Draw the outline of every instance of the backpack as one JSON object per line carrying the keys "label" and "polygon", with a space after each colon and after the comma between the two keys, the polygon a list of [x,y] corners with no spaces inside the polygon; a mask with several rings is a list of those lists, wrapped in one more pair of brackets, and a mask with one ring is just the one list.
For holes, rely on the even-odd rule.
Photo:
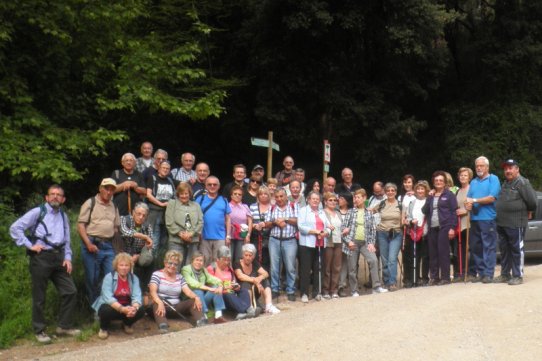
{"label": "backpack", "polygon": [[[157,182],[156,175],[152,175],[153,181],[153,195],[156,196],[157,188]],[[165,178],[168,180],[172,187],[175,194],[175,190],[176,188],[173,179],[168,176],[168,177]]]}
{"label": "backpack", "polygon": [[[225,204],[226,209],[227,207],[227,203],[226,199],[222,196],[220,195],[218,195],[203,209],[202,210],[203,215],[211,208],[218,199],[218,198],[222,198]],[[203,199],[206,193],[201,193],[193,200],[198,202],[201,208],[203,201]]]}
{"label": "backpack", "polygon": [[[386,200],[382,200],[379,205],[378,207],[378,211],[379,213],[384,209],[386,202]],[[397,206],[399,209],[401,213],[402,211],[402,204],[401,202],[397,200],[398,206]]]}
{"label": "backpack", "polygon": [[[47,209],[44,202],[39,206],[40,212],[38,218],[36,222],[29,233],[27,237],[32,244],[33,245],[39,240],[43,241],[47,245],[57,250],[64,248],[64,244],[60,245],[55,245],[49,242],[46,237],[50,234],[46,225],[43,221],[44,218],[47,213]],[[44,227],[46,234],[44,238],[40,238],[36,236],[37,229],[40,224]],[[63,232],[65,232],[66,216],[63,211],[59,209],[62,218],[63,226]],[[27,255],[34,252],[27,249]],[[64,239],[65,234],[63,234]]]}

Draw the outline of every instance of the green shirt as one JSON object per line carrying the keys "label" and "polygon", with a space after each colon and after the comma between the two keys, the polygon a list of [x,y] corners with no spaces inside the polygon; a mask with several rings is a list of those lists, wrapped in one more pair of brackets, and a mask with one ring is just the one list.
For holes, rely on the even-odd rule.
{"label": "green shirt", "polygon": [[361,211],[357,211],[357,217],[355,221],[356,228],[355,229],[355,240],[360,241],[364,241],[365,239],[365,213],[362,208]]}

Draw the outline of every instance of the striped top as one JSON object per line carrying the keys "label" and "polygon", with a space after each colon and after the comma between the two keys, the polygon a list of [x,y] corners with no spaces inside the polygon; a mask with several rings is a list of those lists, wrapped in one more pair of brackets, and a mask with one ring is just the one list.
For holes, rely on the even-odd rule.
{"label": "striped top", "polygon": [[177,274],[175,281],[171,281],[167,279],[165,274],[164,274],[163,270],[158,270],[153,273],[149,284],[156,284],[158,288],[157,292],[158,296],[162,299],[166,299],[173,305],[177,305],[180,301],[180,296],[183,287],[187,285],[187,284],[184,278],[181,274]]}

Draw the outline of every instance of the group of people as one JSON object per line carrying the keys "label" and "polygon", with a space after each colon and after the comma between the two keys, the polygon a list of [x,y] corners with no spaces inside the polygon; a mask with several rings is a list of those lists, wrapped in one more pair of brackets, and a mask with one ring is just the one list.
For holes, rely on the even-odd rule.
{"label": "group of people", "polygon": [[[503,163],[505,179],[502,184],[496,176],[489,173],[489,161],[484,156],[475,160],[476,178],[470,168],[464,167],[458,171],[459,187],[455,187],[449,173],[436,171],[430,183],[405,174],[401,190],[393,183],[374,182],[371,197],[354,179],[350,168],[341,170],[342,182],[337,185],[335,178],[305,180],[305,170],[295,167],[293,157],[284,157],[283,168],[274,177],[265,179],[263,166],[255,165],[248,177],[246,167],[240,163],[233,167],[232,180],[223,186],[205,163],[196,163],[194,154],[182,153],[181,167],[172,169],[166,151],[160,149],[153,153],[152,145],[146,141],[141,148],[142,158],[126,152],[121,158],[122,167],[100,182],[98,194],[85,201],[80,210],[77,227],[81,239],[87,296],[100,321],[99,338],[107,339],[111,320],[121,320],[126,333],[133,333],[132,324],[147,313],[153,316],[160,332],[168,332],[167,317],[181,317],[196,326],[227,322],[223,312],[233,312],[236,320],[281,312],[276,306],[282,291],[289,302],[329,299],[359,295],[361,291],[358,275],[360,253],[367,262],[370,278],[364,285],[375,293],[396,291],[401,286],[443,285],[466,279],[472,282],[521,284],[523,274],[523,238],[528,219],[536,207],[536,194],[528,180],[520,175],[518,162],[510,159]],[[70,276],[72,256],[68,220],[60,208],[65,200],[63,188],[54,184],[49,188],[44,204],[29,211],[10,227],[11,234],[17,245],[26,247],[30,256],[30,268],[33,286],[33,327],[39,342],[50,342],[43,313],[44,299],[48,280],[52,279],[62,299],[58,334],[76,335],[81,332],[73,327],[76,289]],[[500,277],[493,278],[496,260],[497,236],[500,240],[502,266]],[[402,283],[398,278],[399,252],[402,256]]]}

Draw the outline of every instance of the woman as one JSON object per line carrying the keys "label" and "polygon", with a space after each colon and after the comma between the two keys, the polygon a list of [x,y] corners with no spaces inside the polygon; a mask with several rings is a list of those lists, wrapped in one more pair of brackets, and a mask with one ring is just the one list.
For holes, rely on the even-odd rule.
{"label": "woman", "polygon": [[325,207],[324,211],[329,223],[329,228],[331,232],[330,236],[326,238],[326,243],[324,253],[324,270],[323,289],[322,294],[324,299],[339,298],[338,293],[338,286],[342,263],[342,234],[343,228],[340,213],[336,210],[338,201],[337,197],[334,193],[326,192],[324,195],[324,199]]}
{"label": "woman", "polygon": [[252,301],[253,308],[257,309],[256,304],[256,300],[262,295],[263,295],[265,306],[265,312],[272,315],[280,313],[280,310],[272,304],[272,294],[269,282],[269,275],[267,271],[263,269],[257,260],[255,260],[256,252],[256,248],[251,243],[242,246],[243,255],[241,259],[235,261],[233,266],[237,277],[241,283],[241,287],[249,291]]}
{"label": "woman", "polygon": [[152,262],[143,265],[139,259],[145,246],[152,256],[153,241],[151,237],[152,233],[152,227],[146,221],[149,211],[148,205],[142,202],[138,202],[133,208],[132,215],[122,216],[120,228],[123,240],[123,251],[127,253],[132,257],[132,261],[134,265],[133,272],[139,278],[142,294],[146,291],[152,270]]}
{"label": "woman", "polygon": [[450,283],[450,241],[454,239],[455,235],[455,229],[457,225],[457,218],[456,211],[458,206],[456,196],[446,187],[446,174],[442,171],[436,171],[432,177],[434,190],[433,194],[429,196],[423,208],[423,212],[427,218],[428,229],[428,240],[430,275],[429,285],[446,285]]}
{"label": "woman", "polygon": [[251,233],[252,237],[250,243],[254,244],[257,250],[257,257],[258,261],[267,272],[270,268],[269,248],[268,247],[270,230],[265,227],[265,220],[269,211],[272,207],[271,202],[271,198],[269,188],[265,186],[261,186],[258,191],[257,198],[257,202],[250,205],[250,209],[253,221],[253,229]]}
{"label": "woman", "polygon": [[253,222],[252,217],[252,213],[246,204],[242,203],[243,193],[243,188],[235,184],[230,190],[231,200],[229,203],[231,209],[230,218],[231,228],[232,232],[231,237],[231,242],[232,256],[234,260],[240,258],[242,251],[241,249],[243,245],[250,242]]}
{"label": "woman", "polygon": [[470,184],[473,177],[473,170],[467,167],[461,167],[458,172],[458,176],[460,187],[456,193],[456,197],[458,205],[456,212],[460,225],[460,229],[456,230],[456,237],[453,242],[453,276],[454,274],[453,282],[459,282],[464,280],[466,260],[466,248],[467,218],[468,212],[465,208],[465,203]]}
{"label": "woman", "polygon": [[268,178],[267,182],[266,183],[270,193],[271,201],[270,201],[273,206],[275,203],[275,191],[277,190],[278,186],[278,180],[275,178]]}
{"label": "woman", "polygon": [[304,191],[304,195],[305,199],[309,199],[308,198],[309,193],[313,191],[320,194],[321,193],[320,191],[321,189],[319,180],[315,178],[313,178],[308,181]]}
{"label": "woman", "polygon": [[339,290],[338,295],[341,297],[347,297],[345,290],[347,287],[348,261],[348,255],[350,252],[348,248],[347,237],[350,231],[350,228],[352,224],[353,206],[353,198],[352,193],[348,192],[339,194],[338,200],[339,210],[339,214],[341,218],[342,230],[342,253],[341,270],[339,284]]}
{"label": "woman", "polygon": [[402,194],[398,198],[398,200],[401,204],[403,211],[403,216],[407,215],[406,214],[406,210],[409,204],[415,197],[414,184],[416,183],[413,175],[408,174],[403,177],[402,182]]}
{"label": "woman", "polygon": [[249,182],[247,188],[247,189],[243,194],[242,203],[247,204],[245,205],[250,205],[256,202],[257,202],[257,198],[258,192],[259,189],[262,184],[262,182],[258,177],[253,175],[249,178]]}
{"label": "woman", "polygon": [[397,186],[393,183],[387,183],[384,188],[386,198],[373,210],[379,213],[380,217],[380,222],[377,226],[377,237],[380,254],[382,262],[382,273],[385,286],[389,291],[397,291],[397,271],[398,255],[402,245],[402,233],[401,229],[402,217],[402,206],[396,198],[397,190]]}
{"label": "woman", "polygon": [[181,272],[191,290],[202,300],[202,310],[206,318],[211,305],[214,309],[214,323],[217,324],[228,322],[223,316],[223,311],[225,308],[224,300],[222,295],[223,289],[221,280],[209,274],[209,272],[204,267],[204,255],[198,251],[195,251],[192,256],[191,263],[183,267]]}
{"label": "woman", "polygon": [[[422,209],[426,202],[426,199],[430,190],[429,185],[426,181],[419,181],[415,186],[415,197],[404,210],[405,216],[405,224],[407,228],[405,244],[403,254],[403,263],[404,267],[403,282],[405,288],[422,285],[428,282],[428,269],[427,242],[427,225],[426,218],[422,211]],[[420,269],[422,259],[424,259],[423,265],[423,269]],[[414,272],[414,255],[416,263],[415,268],[416,272]]]}
{"label": "woman", "polygon": [[174,198],[175,192],[175,186],[174,182],[169,176],[171,166],[167,160],[160,163],[156,175],[149,176],[147,180],[147,198],[150,210],[148,219],[148,223],[152,226],[153,232],[153,247],[157,254],[162,255],[165,248],[167,230],[165,229],[164,220],[164,216],[167,205],[170,200]]}
{"label": "woman", "polygon": [[225,246],[221,246],[218,251],[217,260],[207,267],[208,272],[222,281],[223,291],[223,296],[226,308],[236,312],[237,313],[236,320],[241,320],[245,318],[257,317],[256,309],[251,306],[250,295],[248,290],[241,287],[237,281],[234,270],[230,267],[231,259],[231,253],[229,247]]}
{"label": "woman", "polygon": [[298,228],[300,233],[298,253],[299,259],[299,283],[302,303],[307,303],[312,270],[312,281],[313,279],[312,297],[319,301],[321,297],[321,290],[322,280],[321,276],[322,268],[322,249],[325,244],[324,240],[331,232],[329,222],[324,212],[320,207],[320,194],[313,191],[309,193],[308,205],[299,210],[298,219]]}
{"label": "woman", "polygon": [[192,201],[192,188],[190,184],[186,182],[182,182],[177,186],[176,193],[177,198],[168,202],[165,213],[165,221],[169,236],[168,243],[168,249],[179,251],[182,255],[180,267],[185,266],[187,262],[198,248],[199,244],[199,238],[201,234],[203,226],[203,215],[199,203]]}
{"label": "woman", "polygon": [[120,252],[113,260],[112,265],[114,271],[106,275],[103,280],[101,293],[92,306],[97,313],[100,321],[100,329],[98,335],[99,339],[106,339],[109,335],[109,326],[112,320],[121,320],[123,324],[123,331],[131,335],[134,331],[132,326],[138,320],[144,316],[144,308],[141,307],[142,303],[142,296],[138,277],[130,272],[133,266],[132,256],[124,252]]}
{"label": "woman", "polygon": [[[170,250],[166,252],[164,259],[164,268],[153,273],[149,286],[150,296],[153,303],[153,312],[155,320],[161,333],[167,333],[169,327],[167,321],[167,317],[175,316],[176,314],[181,315],[191,316],[197,327],[206,325],[208,323],[206,318],[202,314],[202,301],[189,287],[184,278],[178,273],[178,269],[181,259],[181,253],[175,250]],[[182,301],[180,297],[183,293],[188,299]]]}

